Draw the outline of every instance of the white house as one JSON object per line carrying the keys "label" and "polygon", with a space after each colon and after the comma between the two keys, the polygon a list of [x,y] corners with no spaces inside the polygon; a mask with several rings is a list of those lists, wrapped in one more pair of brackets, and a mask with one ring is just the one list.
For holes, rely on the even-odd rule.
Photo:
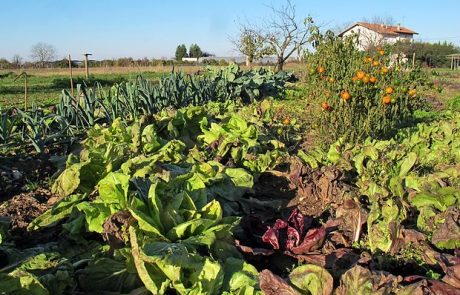
{"label": "white house", "polygon": [[393,26],[383,24],[379,24],[363,22],[358,22],[353,25],[349,27],[339,34],[340,37],[346,37],[354,35],[358,35],[358,48],[361,50],[365,50],[369,48],[369,47],[378,46],[386,44],[393,44],[399,41],[407,40],[408,41],[412,41],[415,34],[419,34],[418,33],[410,29],[403,27],[399,25]]}

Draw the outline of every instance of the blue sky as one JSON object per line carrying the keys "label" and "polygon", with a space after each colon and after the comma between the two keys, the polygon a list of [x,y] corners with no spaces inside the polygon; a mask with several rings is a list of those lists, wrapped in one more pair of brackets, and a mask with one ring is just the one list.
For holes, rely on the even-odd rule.
{"label": "blue sky", "polygon": [[[188,46],[192,43],[198,43],[203,50],[221,56],[236,56],[228,37],[236,35],[238,19],[256,21],[266,18],[271,13],[267,5],[279,6],[285,0],[238,0],[220,1],[202,0],[190,1],[168,0],[128,0],[0,0],[0,56],[9,59],[16,53],[29,60],[31,46],[40,41],[55,45],[60,58],[70,53],[75,58],[84,52],[92,52],[94,59],[113,58],[126,56],[156,58],[173,56],[177,45],[183,43]],[[416,39],[433,42],[445,40],[460,45],[459,18],[460,0],[418,0],[348,1],[330,0],[326,1],[312,0],[291,0],[296,5],[298,17],[310,15],[319,23],[328,28],[333,28],[348,23],[375,16],[390,16],[398,22],[420,33]]]}

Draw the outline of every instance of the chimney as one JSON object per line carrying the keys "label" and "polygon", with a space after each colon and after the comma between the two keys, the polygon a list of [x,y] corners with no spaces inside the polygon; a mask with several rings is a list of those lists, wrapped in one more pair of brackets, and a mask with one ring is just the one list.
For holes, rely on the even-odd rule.
{"label": "chimney", "polygon": [[399,32],[401,29],[401,27],[399,23],[398,22],[397,29]]}

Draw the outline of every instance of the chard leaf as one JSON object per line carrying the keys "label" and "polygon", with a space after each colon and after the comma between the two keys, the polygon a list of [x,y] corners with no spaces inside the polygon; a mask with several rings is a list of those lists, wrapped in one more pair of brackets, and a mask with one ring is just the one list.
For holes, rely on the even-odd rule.
{"label": "chard leaf", "polygon": [[299,159],[300,158],[306,163],[313,169],[319,168],[318,167],[318,162],[314,157],[309,154],[305,153],[303,150],[299,150],[297,155],[298,155]]}
{"label": "chard leaf", "polygon": [[191,289],[187,294],[197,294],[195,295],[203,294],[207,294],[214,295],[220,294],[220,290],[222,286],[224,277],[224,273],[222,268],[218,262],[214,261],[209,258],[204,258],[204,262],[202,266],[201,270],[198,274],[196,282]]}
{"label": "chard leaf", "polygon": [[216,222],[215,220],[205,219],[197,219],[193,220],[190,220],[180,224],[172,228],[166,235],[167,238],[172,241],[176,241],[180,239],[185,239],[192,236],[200,234],[215,224]]}
{"label": "chard leaf", "polygon": [[123,208],[127,208],[127,199],[129,184],[130,176],[122,173],[111,172],[104,178],[99,182],[98,187],[99,191],[99,195],[102,201],[106,204],[119,204]]}
{"label": "chard leaf", "polygon": [[148,233],[158,238],[166,240],[166,238],[162,235],[161,230],[156,227],[155,224],[154,219],[148,215],[141,211],[133,208],[130,208],[129,210],[132,216],[136,219],[138,223],[139,229]]}
{"label": "chard leaf", "polygon": [[63,219],[69,216],[77,204],[86,198],[86,195],[75,194],[77,195],[71,195],[61,200],[57,203],[51,208],[35,219],[29,224],[28,229],[31,230],[36,230],[40,228],[52,226]]}
{"label": "chard leaf", "polygon": [[159,137],[156,133],[155,126],[152,124],[145,127],[142,132],[142,139],[143,151],[148,154],[151,153],[155,152],[157,150],[161,147],[161,142]]}
{"label": "chard leaf", "polygon": [[126,262],[117,260],[110,258],[99,258],[90,261],[88,266],[78,272],[78,284],[81,289],[86,292],[105,291],[127,293],[134,289],[138,288],[142,284],[136,271],[134,272],[127,267]]}
{"label": "chard leaf", "polygon": [[0,273],[0,289],[2,294],[17,295],[50,295],[49,291],[46,289],[36,276],[26,271],[22,270],[16,270],[8,274]]}
{"label": "chard leaf", "polygon": [[200,210],[202,211],[201,212],[202,218],[213,220],[217,223],[221,221],[222,219],[222,209],[219,202],[215,200],[213,200]]}
{"label": "chard leaf", "polygon": [[391,191],[394,196],[397,196],[402,198],[404,195],[404,189],[401,182],[402,181],[400,176],[395,176],[391,178],[389,183],[389,187]]}
{"label": "chard leaf", "polygon": [[441,211],[445,211],[447,207],[443,204],[439,200],[436,195],[427,192],[423,192],[418,194],[417,194],[412,201],[412,204],[418,208],[424,207],[427,206],[432,206]]}
{"label": "chard leaf", "polygon": [[131,246],[134,263],[139,277],[144,285],[148,290],[154,294],[158,294],[160,295],[165,293],[171,281],[154,265],[148,264],[143,260],[141,250],[138,243],[137,239],[136,230],[132,227],[129,228]]}
{"label": "chard leaf", "polygon": [[88,162],[74,163],[72,164],[63,171],[56,180],[53,184],[52,188],[52,192],[59,195],[59,196],[64,197],[69,195],[73,193],[79,187],[80,183],[80,177],[81,171],[85,166],[89,164],[89,160]]}
{"label": "chard leaf", "polygon": [[122,209],[118,206],[114,205],[110,205],[103,203],[93,201],[95,202],[85,202],[79,203],[76,207],[78,210],[84,213],[89,232],[90,231],[92,232],[103,233],[103,225],[105,220],[113,214]]}
{"label": "chard leaf", "polygon": [[415,152],[411,152],[398,164],[400,165],[400,169],[399,176],[402,177],[406,176],[415,164],[415,163],[417,160],[417,155]]}

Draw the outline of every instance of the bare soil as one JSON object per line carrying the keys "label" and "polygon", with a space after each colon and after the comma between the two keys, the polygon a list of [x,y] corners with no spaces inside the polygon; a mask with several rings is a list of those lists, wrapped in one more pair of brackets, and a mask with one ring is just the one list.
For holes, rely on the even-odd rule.
{"label": "bare soil", "polygon": [[9,232],[17,246],[22,248],[31,244],[36,244],[48,241],[53,237],[54,233],[49,231],[27,231],[27,227],[29,223],[49,209],[55,203],[59,200],[59,196],[52,194],[48,189],[40,188],[31,192],[18,194],[2,204],[0,207],[0,216],[11,220]]}

